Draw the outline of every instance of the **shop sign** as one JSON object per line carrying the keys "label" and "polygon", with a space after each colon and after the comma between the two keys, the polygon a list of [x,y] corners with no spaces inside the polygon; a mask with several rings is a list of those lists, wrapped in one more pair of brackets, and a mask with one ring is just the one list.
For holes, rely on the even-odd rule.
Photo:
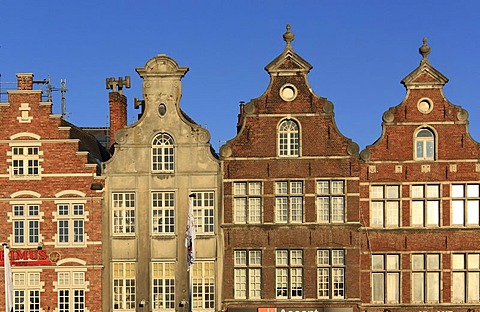
{"label": "shop sign", "polygon": [[[44,250],[30,249],[26,250],[17,249],[13,250],[10,250],[9,256],[10,260],[12,266],[23,266],[46,265],[50,265],[57,262],[60,258],[60,254],[54,251],[49,254]],[[0,254],[0,266],[4,266],[4,255],[2,251]]]}

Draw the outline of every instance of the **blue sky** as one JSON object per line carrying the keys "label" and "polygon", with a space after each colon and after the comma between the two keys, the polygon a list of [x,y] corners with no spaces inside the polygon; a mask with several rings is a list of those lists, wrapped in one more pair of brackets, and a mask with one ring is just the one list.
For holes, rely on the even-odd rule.
{"label": "blue sky", "polygon": [[[0,5],[0,71],[2,83],[15,81],[15,73],[32,72],[38,80],[51,76],[53,86],[60,87],[60,79],[67,79],[67,102],[68,120],[79,126],[107,126],[108,92],[105,88],[105,78],[129,75],[132,79],[132,88],[124,91],[129,100],[129,123],[133,122],[138,112],[133,109],[133,97],[141,97],[141,80],[135,71],[156,54],[166,54],[190,69],[183,80],[183,96],[180,105],[196,122],[207,127],[211,133],[211,143],[217,151],[222,142],[235,137],[238,104],[260,96],[268,86],[269,77],[264,67],[283,51],[285,44],[282,38],[287,22],[296,37],[292,44],[295,51],[314,66],[308,80],[315,93],[334,102],[337,126],[343,134],[358,143],[361,149],[375,141],[381,134],[381,116],[385,110],[400,103],[406,92],[400,81],[419,65],[421,57],[417,52],[425,35],[431,50],[430,63],[451,80],[444,88],[446,97],[453,103],[464,107],[470,114],[470,131],[475,140],[480,140],[480,96],[477,91],[480,74],[480,19],[480,1],[386,0],[276,1],[167,1],[163,0],[111,1],[65,1],[1,0]],[[58,92],[54,97],[54,113],[60,113],[60,98]],[[2,91],[8,86],[3,83]]]}

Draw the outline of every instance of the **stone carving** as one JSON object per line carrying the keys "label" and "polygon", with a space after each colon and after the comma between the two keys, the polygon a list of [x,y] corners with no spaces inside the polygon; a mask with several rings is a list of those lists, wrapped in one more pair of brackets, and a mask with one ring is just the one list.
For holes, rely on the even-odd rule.
{"label": "stone carving", "polygon": [[359,147],[357,143],[353,142],[350,142],[347,147],[347,153],[352,156],[354,155],[358,155],[359,151]]}
{"label": "stone carving", "polygon": [[220,149],[220,156],[224,158],[227,158],[231,156],[232,154],[232,150],[229,144],[228,143],[223,145],[222,145]]}
{"label": "stone carving", "polygon": [[393,122],[394,121],[394,117],[393,113],[389,110],[385,112],[384,113],[382,117],[383,121],[389,123],[389,122]]}

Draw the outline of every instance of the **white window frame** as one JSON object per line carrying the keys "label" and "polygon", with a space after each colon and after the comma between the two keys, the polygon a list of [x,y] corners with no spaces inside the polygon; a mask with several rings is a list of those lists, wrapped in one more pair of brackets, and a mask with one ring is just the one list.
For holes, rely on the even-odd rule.
{"label": "white window frame", "polygon": [[79,269],[56,269],[57,275],[57,280],[54,284],[54,289],[57,293],[58,306],[57,311],[60,312],[69,312],[71,311],[78,312],[86,310],[86,293],[88,290],[89,282],[85,278],[86,269],[81,270]]}
{"label": "white window frame", "polygon": [[371,260],[371,268],[372,272],[371,275],[372,303],[381,304],[395,304],[400,303],[400,283],[401,273],[400,254],[373,254]]}
{"label": "white window frame", "polygon": [[298,122],[292,119],[284,119],[279,123],[277,136],[278,152],[278,157],[296,157],[300,156],[300,127]]}
{"label": "white window frame", "polygon": [[173,173],[175,168],[175,149],[174,140],[172,136],[166,133],[158,133],[153,140],[151,152],[152,154],[151,158],[152,162],[152,172],[157,173]]}
{"label": "white window frame", "polygon": [[11,220],[12,224],[12,246],[21,247],[38,247],[38,245],[42,240],[41,229],[40,225],[43,220],[43,213],[40,209],[41,202],[33,202],[23,203],[11,202],[12,206]]}
{"label": "white window frame", "polygon": [[57,209],[53,214],[53,221],[57,223],[57,232],[54,238],[56,245],[64,247],[72,247],[85,246],[87,241],[88,236],[85,232],[85,226],[88,219],[88,213],[85,209],[86,204],[86,200],[80,201],[60,200],[55,202]]}
{"label": "white window frame", "polygon": [[214,261],[196,261],[193,265],[191,276],[192,280],[192,310],[215,311],[215,274],[216,270]]}
{"label": "white window frame", "polygon": [[209,235],[214,234],[215,230],[215,191],[195,191],[191,193],[195,195],[192,202],[193,206],[193,212],[195,221],[196,233],[202,235],[202,234]]}
{"label": "white window frame", "polygon": [[233,183],[233,191],[234,197],[233,201],[234,213],[234,218],[233,223],[238,224],[260,224],[262,221],[262,198],[263,190],[261,181],[240,181]]}
{"label": "white window frame", "polygon": [[341,299],[345,298],[345,251],[341,249],[317,249],[317,299]]}
{"label": "white window frame", "polygon": [[412,303],[422,303],[431,304],[440,303],[441,295],[441,254],[411,254],[412,271],[411,284]]}
{"label": "white window frame", "polygon": [[415,134],[414,141],[414,154],[415,160],[434,160],[436,156],[436,146],[435,134],[432,129],[424,127],[417,130]]}
{"label": "white window frame", "polygon": [[346,191],[346,184],[344,180],[316,180],[316,194],[317,222],[322,223],[345,223]]}
{"label": "white window frame", "polygon": [[152,307],[153,311],[175,311],[175,262],[174,261],[170,262],[152,262],[152,299],[153,297]]}
{"label": "white window frame", "polygon": [[399,185],[370,185],[370,227],[385,227],[396,228],[400,226],[401,186]]}
{"label": "white window frame", "polygon": [[40,149],[41,144],[37,143],[35,144],[15,143],[10,144],[11,150],[7,152],[7,156],[12,157],[7,161],[10,163],[9,170],[11,179],[34,179],[36,180],[41,178],[42,169],[41,165],[43,153]]}
{"label": "white window frame", "polygon": [[478,227],[480,224],[480,185],[475,183],[469,183],[465,184],[457,183],[452,183],[451,188],[451,226],[474,226]]}
{"label": "white window frame", "polygon": [[12,276],[14,293],[14,311],[33,312],[41,312],[41,293],[44,292],[44,286],[45,282],[41,281],[41,271],[36,269],[32,270],[19,271],[15,270],[12,272]]}
{"label": "white window frame", "polygon": [[135,262],[112,262],[112,310],[118,311],[120,310],[124,311],[128,310],[131,311],[135,311],[136,307],[136,279]]}
{"label": "white window frame", "polygon": [[303,250],[299,249],[285,250],[287,249],[278,249],[275,254],[276,276],[275,282],[276,296],[277,299],[303,299],[304,295],[304,289],[305,287],[303,277]]}
{"label": "white window frame", "polygon": [[251,250],[234,250],[234,299],[262,299],[262,251],[257,249],[253,249]]}
{"label": "white window frame", "polygon": [[480,253],[452,253],[452,282],[451,286],[452,300],[453,303],[465,303],[474,304],[480,302]]}
{"label": "white window frame", "polygon": [[304,181],[294,180],[296,181],[276,181],[274,185],[275,189],[275,223],[304,223]]}
{"label": "white window frame", "polygon": [[157,235],[159,234],[164,235],[175,235],[175,218],[176,196],[175,192],[171,191],[155,191],[151,193],[152,219],[152,234]]}
{"label": "white window frame", "polygon": [[136,196],[135,192],[113,192],[111,196],[112,204],[111,202],[112,212],[112,229],[113,235],[119,236],[123,235],[128,235],[130,236],[135,235],[136,227],[136,218],[135,214],[136,206]]}
{"label": "white window frame", "polygon": [[420,185],[411,185],[411,225],[414,227],[436,227],[440,226],[441,206],[441,188],[439,184],[424,184]]}

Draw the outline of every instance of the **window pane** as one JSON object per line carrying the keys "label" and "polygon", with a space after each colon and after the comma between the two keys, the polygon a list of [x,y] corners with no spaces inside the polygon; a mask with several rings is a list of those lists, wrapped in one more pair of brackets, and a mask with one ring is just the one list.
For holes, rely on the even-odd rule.
{"label": "window pane", "polygon": [[412,218],[412,225],[416,225],[423,226],[424,224],[424,201],[413,201],[412,204],[412,212],[411,210]]}
{"label": "window pane", "polygon": [[382,273],[373,273],[372,276],[372,301],[374,302],[383,303],[384,301],[384,277]]}
{"label": "window pane", "polygon": [[452,301],[455,302],[465,302],[465,273],[463,272],[453,272],[452,275]]}
{"label": "window pane", "polygon": [[463,225],[464,223],[464,202],[459,200],[453,200],[452,203],[452,224],[457,225]]}
{"label": "window pane", "polygon": [[428,201],[427,204],[427,224],[430,225],[439,225],[439,202],[437,201]]}
{"label": "window pane", "polygon": [[478,302],[480,298],[479,296],[480,284],[479,286],[480,276],[480,272],[469,272],[468,275],[468,286],[467,284],[468,294],[467,301],[470,302]]}
{"label": "window pane", "polygon": [[464,197],[464,186],[462,185],[452,185],[451,188],[452,188],[452,192],[451,197],[457,198],[460,197]]}
{"label": "window pane", "polygon": [[480,224],[479,223],[479,201],[477,200],[468,200],[467,203],[467,224],[476,225]]}
{"label": "window pane", "polygon": [[399,187],[397,186],[387,186],[387,192],[386,197],[389,198],[399,198]]}
{"label": "window pane", "polygon": [[391,302],[398,303],[399,301],[399,274],[397,273],[388,273],[387,276],[387,294],[386,296],[387,302]]}
{"label": "window pane", "polygon": [[411,187],[412,192],[411,197],[414,198],[423,198],[424,196],[424,189],[423,185],[414,185],[412,186]]}
{"label": "window pane", "polygon": [[468,185],[467,186],[467,196],[470,197],[479,197],[479,185],[477,184],[470,184]]}
{"label": "window pane", "polygon": [[372,255],[372,269],[375,270],[383,270],[384,266],[384,259],[383,255]]}

